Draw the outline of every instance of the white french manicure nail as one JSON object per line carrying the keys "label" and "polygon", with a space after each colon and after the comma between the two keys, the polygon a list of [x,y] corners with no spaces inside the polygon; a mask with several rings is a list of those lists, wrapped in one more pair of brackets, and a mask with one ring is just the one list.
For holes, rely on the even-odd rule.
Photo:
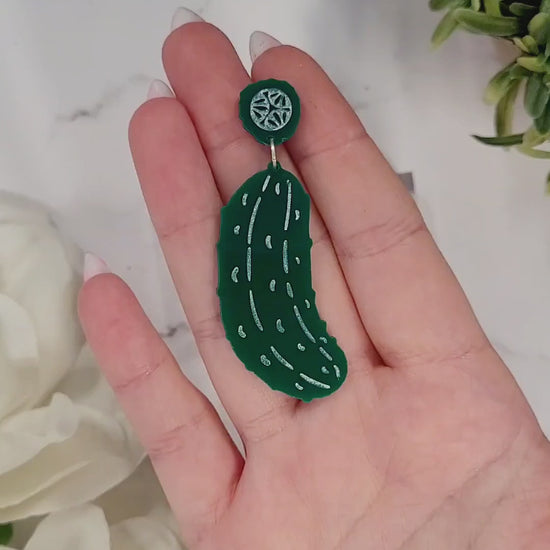
{"label": "white french manicure nail", "polygon": [[172,31],[188,23],[195,22],[202,22],[205,20],[196,13],[189,9],[184,7],[179,7],[174,14],[171,25],[171,29]]}
{"label": "white french manicure nail", "polygon": [[166,83],[158,79],[156,79],[151,82],[147,94],[147,100],[156,98],[165,97],[173,98],[174,94],[170,88]]}
{"label": "white french manicure nail", "polygon": [[272,48],[282,45],[281,42],[276,39],[272,36],[268,34],[261,31],[256,31],[251,34],[249,44],[250,56],[253,64],[257,58],[266,51]]}
{"label": "white french manicure nail", "polygon": [[98,275],[112,272],[111,271],[105,262],[100,258],[93,254],[89,252],[85,254],[83,276],[84,282],[88,281],[92,278]]}

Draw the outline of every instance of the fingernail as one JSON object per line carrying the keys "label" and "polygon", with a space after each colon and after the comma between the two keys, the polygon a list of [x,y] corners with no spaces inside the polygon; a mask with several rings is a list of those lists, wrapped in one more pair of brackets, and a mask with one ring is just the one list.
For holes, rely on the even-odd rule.
{"label": "fingernail", "polygon": [[85,282],[98,275],[106,273],[110,273],[110,270],[106,263],[100,258],[89,252],[85,254],[84,263],[83,277]]}
{"label": "fingernail", "polygon": [[276,39],[270,35],[261,31],[256,31],[251,34],[249,44],[250,56],[253,64],[257,58],[266,51],[272,48],[282,45],[281,42]]}
{"label": "fingernail", "polygon": [[151,99],[163,97],[168,97],[173,98],[174,94],[170,88],[166,83],[158,79],[156,79],[151,82],[147,94],[147,100]]}
{"label": "fingernail", "polygon": [[171,24],[171,29],[172,31],[188,23],[195,22],[202,22],[205,20],[196,13],[189,9],[184,7],[179,7],[174,14]]}

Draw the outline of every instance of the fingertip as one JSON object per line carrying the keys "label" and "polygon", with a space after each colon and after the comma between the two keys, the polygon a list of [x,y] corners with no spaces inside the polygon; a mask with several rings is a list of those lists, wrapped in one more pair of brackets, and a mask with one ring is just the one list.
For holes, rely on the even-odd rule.
{"label": "fingertip", "polygon": [[101,273],[84,282],[78,297],[78,312],[83,328],[89,339],[94,337],[99,327],[103,326],[104,322],[107,317],[112,317],[114,313],[124,311],[131,300],[135,300],[133,293],[125,282],[119,277],[112,273]]}
{"label": "fingertip", "polygon": [[92,253],[86,252],[84,259],[84,264],[83,277],[85,282],[98,275],[107,273],[111,272],[106,262],[101,258]]}
{"label": "fingertip", "polygon": [[271,35],[262,31],[255,31],[250,35],[249,42],[249,52],[252,63],[253,63],[264,53],[270,49],[283,45],[280,41]]}
{"label": "fingertip", "polygon": [[183,114],[187,114],[184,106],[173,97],[157,97],[145,101],[136,109],[131,118],[128,127],[128,135],[131,147],[144,135],[147,136],[157,133],[156,129],[160,126],[161,128],[168,124],[173,123]]}
{"label": "fingertip", "polygon": [[186,24],[175,29],[168,35],[163,44],[162,49],[162,59],[169,79],[170,75],[168,68],[172,66],[172,62],[179,63],[182,58],[193,57],[208,55],[209,45],[221,39],[229,40],[225,34],[216,26],[207,22],[199,22],[192,24]]}
{"label": "fingertip", "polygon": [[174,94],[170,87],[163,81],[159,79],[154,79],[150,84],[147,92],[146,99],[147,100],[157,99],[162,98],[175,98]]}
{"label": "fingertip", "polygon": [[304,67],[309,71],[313,68],[322,70],[318,64],[308,53],[293,45],[282,44],[275,47],[268,47],[256,58],[252,68],[252,76],[254,80],[261,80],[270,77],[280,79],[288,79],[289,75],[303,71]]}

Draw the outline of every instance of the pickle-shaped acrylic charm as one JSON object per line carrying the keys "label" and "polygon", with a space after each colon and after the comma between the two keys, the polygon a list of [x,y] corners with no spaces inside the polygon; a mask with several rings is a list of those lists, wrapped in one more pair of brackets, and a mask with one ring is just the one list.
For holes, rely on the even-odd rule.
{"label": "pickle-shaped acrylic charm", "polygon": [[329,395],[341,386],[347,375],[346,357],[334,338],[328,334],[326,324],[319,316],[315,302],[315,293],[312,287],[310,253],[312,242],[309,234],[310,200],[301,183],[290,172],[283,170],[274,157],[274,146],[288,140],[296,129],[300,113],[299,97],[289,83],[268,79],[250,86],[241,93],[240,112],[245,128],[260,142],[271,146],[273,157],[266,170],[254,175],[242,185],[222,211],[218,254],[219,274],[218,293],[221,305],[221,314],[227,337],[240,360],[272,388],[305,401]]}

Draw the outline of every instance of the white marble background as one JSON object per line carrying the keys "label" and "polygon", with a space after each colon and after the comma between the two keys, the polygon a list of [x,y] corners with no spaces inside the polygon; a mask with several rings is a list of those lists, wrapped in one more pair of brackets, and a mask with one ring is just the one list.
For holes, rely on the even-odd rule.
{"label": "white marble background", "polygon": [[[303,48],[317,58],[338,84],[397,170],[414,172],[417,195],[438,242],[465,289],[485,329],[523,387],[546,432],[550,432],[550,197],[544,197],[544,179],[550,163],[484,147],[471,140],[468,134],[492,132],[492,110],[480,101],[484,84],[511,53],[489,39],[460,35],[435,54],[429,51],[429,37],[438,17],[427,11],[428,0],[280,0],[273,2],[254,0],[189,0],[186,5],[225,30],[248,66],[248,34],[259,28],[286,42]],[[0,5],[0,188],[24,193],[55,208],[59,224],[84,248],[96,252],[130,283],[194,381],[212,397],[211,388],[196,359],[190,366],[185,357],[196,354],[142,201],[127,146],[126,127],[132,112],[144,99],[150,79],[163,76],[159,52],[178,0],[72,0],[1,0]]]}

